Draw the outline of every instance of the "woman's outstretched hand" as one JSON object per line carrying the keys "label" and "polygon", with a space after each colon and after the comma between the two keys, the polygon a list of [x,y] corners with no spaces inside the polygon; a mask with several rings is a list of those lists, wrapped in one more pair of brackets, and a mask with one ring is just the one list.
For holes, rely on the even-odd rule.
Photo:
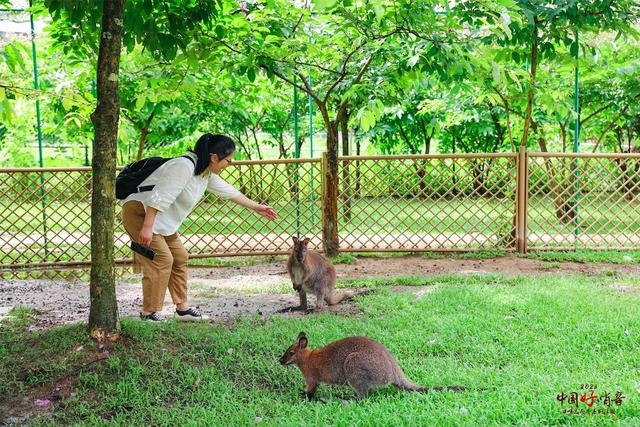
{"label": "woman's outstretched hand", "polygon": [[274,220],[277,216],[277,214],[275,210],[271,207],[267,205],[258,205],[255,209],[256,212],[262,216],[270,220]]}

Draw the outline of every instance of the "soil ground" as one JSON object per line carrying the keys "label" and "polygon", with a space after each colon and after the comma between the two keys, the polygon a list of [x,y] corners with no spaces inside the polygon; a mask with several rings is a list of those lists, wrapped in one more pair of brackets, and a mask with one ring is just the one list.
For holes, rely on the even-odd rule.
{"label": "soil ground", "polygon": [[[236,316],[268,316],[286,307],[297,305],[298,299],[291,287],[284,260],[265,264],[239,267],[191,267],[189,271],[190,295],[192,305],[197,307],[214,321],[225,322]],[[581,274],[589,276],[599,274],[640,275],[640,264],[618,264],[559,262],[547,262],[510,255],[486,259],[428,259],[420,255],[408,255],[399,257],[356,257],[353,264],[337,264],[338,280],[372,278],[391,279],[402,276],[428,276],[444,274],[488,274],[495,273],[507,275]],[[89,289],[88,280],[77,281],[53,280],[0,280],[0,318],[14,306],[27,306],[35,309],[38,314],[31,328],[39,329],[61,324],[86,321],[89,311]],[[117,282],[118,305],[121,317],[133,317],[139,313],[141,301],[140,275],[126,275]],[[347,315],[355,310],[353,302],[329,308],[329,310]],[[173,316],[173,308],[168,292],[164,308],[160,314],[165,317]],[[395,287],[399,291],[410,290],[420,296],[429,289]],[[622,285],[621,291],[631,291]],[[310,304],[316,303],[312,296]]]}

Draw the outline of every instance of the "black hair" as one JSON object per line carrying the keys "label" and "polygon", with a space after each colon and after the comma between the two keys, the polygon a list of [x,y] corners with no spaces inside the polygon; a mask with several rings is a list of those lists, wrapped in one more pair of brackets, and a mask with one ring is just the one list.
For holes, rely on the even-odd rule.
{"label": "black hair", "polygon": [[208,167],[210,163],[210,158],[211,154],[216,154],[219,161],[227,157],[237,150],[232,139],[224,135],[206,133],[201,136],[196,143],[193,150],[188,150],[195,153],[197,157],[196,167],[194,173],[196,175],[202,174]]}

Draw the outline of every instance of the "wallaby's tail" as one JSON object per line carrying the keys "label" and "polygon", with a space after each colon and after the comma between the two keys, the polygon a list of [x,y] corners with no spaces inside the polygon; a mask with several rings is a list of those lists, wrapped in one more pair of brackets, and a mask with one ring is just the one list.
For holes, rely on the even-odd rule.
{"label": "wallaby's tail", "polygon": [[342,301],[350,299],[356,296],[364,295],[369,293],[373,291],[373,289],[365,289],[363,290],[347,290],[338,292],[334,291],[331,295],[326,298],[326,302],[330,305],[334,305],[339,303]]}
{"label": "wallaby's tail", "polygon": [[462,386],[449,386],[445,387],[441,386],[425,387],[414,384],[409,381],[405,378],[403,378],[395,384],[399,388],[405,391],[413,391],[418,392],[427,393],[431,391],[439,391],[437,392],[446,391],[451,391],[455,392],[468,390],[467,388]]}

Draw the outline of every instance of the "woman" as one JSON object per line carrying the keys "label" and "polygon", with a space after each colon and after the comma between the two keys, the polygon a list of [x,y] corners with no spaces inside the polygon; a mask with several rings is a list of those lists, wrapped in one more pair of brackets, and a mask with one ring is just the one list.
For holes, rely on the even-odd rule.
{"label": "woman", "polygon": [[178,229],[186,217],[202,198],[206,190],[254,211],[270,220],[275,219],[277,215],[273,208],[252,201],[231,185],[219,177],[219,173],[231,163],[235,150],[235,145],[229,137],[222,135],[205,134],[197,142],[193,150],[185,156],[172,159],[163,164],[141,183],[140,187],[153,187],[150,191],[134,193],[123,200],[122,219],[125,230],[133,240],[152,249],[156,254],[153,260],[134,254],[134,259],[142,268],[143,307],[140,316],[143,320],[160,321],[156,313],[161,311],[167,288],[176,307],[176,319],[181,320],[198,320],[207,318],[188,305],[187,292],[187,264],[188,254],[177,234]]}

